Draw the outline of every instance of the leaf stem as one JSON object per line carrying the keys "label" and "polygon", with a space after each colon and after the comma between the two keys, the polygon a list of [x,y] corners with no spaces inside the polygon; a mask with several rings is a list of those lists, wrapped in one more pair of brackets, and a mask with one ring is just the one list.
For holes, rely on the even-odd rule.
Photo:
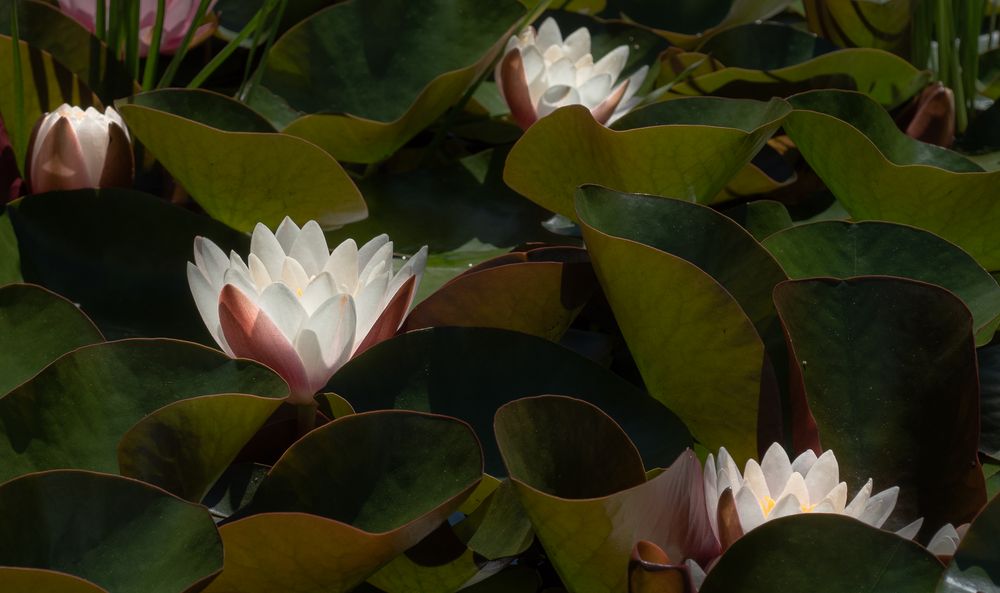
{"label": "leaf stem", "polygon": [[157,9],[156,18],[152,34],[151,43],[147,53],[142,85],[143,90],[151,90],[154,84],[157,68],[165,15],[165,6],[166,0],[157,0]]}
{"label": "leaf stem", "polygon": [[201,26],[211,0],[200,0],[195,16],[184,36],[181,43],[169,64],[165,72],[158,83],[157,88],[163,88],[170,85],[180,66],[197,29]]}

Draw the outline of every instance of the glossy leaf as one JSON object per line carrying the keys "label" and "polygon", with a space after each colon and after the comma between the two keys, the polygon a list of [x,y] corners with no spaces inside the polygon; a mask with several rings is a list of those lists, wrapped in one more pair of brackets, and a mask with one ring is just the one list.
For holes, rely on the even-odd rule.
{"label": "glossy leaf", "polygon": [[1000,590],[1000,558],[996,553],[996,542],[1000,534],[1000,497],[993,499],[977,516],[962,539],[955,554],[937,585],[936,593],[956,593],[970,591],[976,591],[986,593],[995,593]]}
{"label": "glossy leaf", "polygon": [[766,19],[778,13],[789,4],[789,0],[689,0],[665,4],[650,0],[609,0],[607,10],[610,15],[623,17],[655,29],[674,44],[685,47],[692,46],[724,29],[742,24]]}
{"label": "glossy leaf", "polygon": [[708,574],[699,593],[719,593],[737,591],[748,593],[761,593],[779,591],[814,591],[818,593],[853,591],[864,591],[872,593],[926,593],[932,587],[941,571],[941,565],[932,554],[918,544],[886,531],[880,530],[843,515],[817,513],[795,515],[769,521],[736,541]]}
{"label": "glossy leaf", "polygon": [[1000,181],[1000,172],[983,172],[978,166],[956,153],[911,139],[898,130],[889,116],[874,102],[859,94],[837,91],[816,91],[795,96],[790,101],[796,107],[785,123],[785,129],[808,162],[855,220],[875,219],[912,225],[932,232],[962,248],[989,271],[1000,268],[1000,247],[993,239],[992,229],[1000,222],[1000,203],[995,198]]}
{"label": "glossy leaf", "polygon": [[14,591],[30,591],[34,593],[107,593],[106,590],[90,582],[75,576],[60,572],[38,569],[11,567],[0,567],[0,582]]}
{"label": "glossy leaf", "polygon": [[788,336],[801,384],[824,449],[835,451],[843,480],[856,489],[872,477],[876,491],[896,485],[900,488],[898,503],[886,526],[896,529],[923,515],[927,535],[948,521],[956,525],[969,521],[986,500],[983,478],[977,457],[979,424],[978,381],[970,312],[958,298],[942,288],[910,280],[888,277],[861,277],[844,281],[824,279],[790,281],[775,288],[775,302]]}
{"label": "glossy leaf", "polygon": [[[557,342],[593,294],[596,282],[585,250],[574,248],[561,249],[540,249],[517,254],[521,261],[480,270],[475,268],[455,278],[418,305],[407,317],[402,331],[431,327],[453,326],[501,328],[531,334]],[[491,265],[488,259],[482,266]],[[506,262],[509,256],[500,256]]]}
{"label": "glossy leaf", "polygon": [[789,107],[784,101],[776,100],[767,103],[710,98],[687,98],[650,105],[628,114],[609,129],[597,123],[585,108],[577,106],[563,108],[540,120],[529,129],[509,153],[503,179],[510,187],[543,207],[574,219],[573,194],[578,186],[591,183],[622,191],[648,193],[704,203],[712,200],[738,171],[746,165],[780,124]]}
{"label": "glossy leaf", "polygon": [[544,396],[514,401],[497,410],[495,432],[505,463],[540,540],[561,579],[572,590],[579,593],[627,591],[629,557],[635,543],[641,539],[654,542],[674,558],[692,558],[703,562],[719,553],[718,543],[708,524],[699,462],[691,451],[684,452],[670,468],[648,482],[637,450],[614,421],[591,404],[565,397]]}
{"label": "glossy leaf", "polygon": [[0,399],[0,480],[35,471],[68,467],[115,473],[118,467],[116,450],[120,439],[138,421],[167,404],[190,397],[221,393],[242,393],[281,397],[287,395],[287,385],[269,369],[251,361],[230,359],[221,352],[193,344],[169,340],[124,340],[86,346],[63,356],[36,376]]}
{"label": "glossy leaf", "polygon": [[235,229],[250,232],[258,221],[275,228],[286,215],[301,223],[312,219],[327,227],[334,227],[365,218],[367,212],[363,199],[351,180],[338,163],[321,149],[307,141],[283,134],[227,131],[147,106],[135,104],[119,104],[119,109],[133,135],[145,146],[212,217]]}
{"label": "glossy leaf", "polygon": [[[692,224],[688,230],[715,228],[718,237],[725,237],[731,247],[746,248],[755,241],[732,221],[698,206],[663,200],[662,208],[653,197],[619,194],[593,187],[578,195],[578,211],[584,235],[598,277],[649,392],[678,415],[702,444],[711,449],[726,446],[738,460],[747,459],[756,455],[759,404],[766,348],[753,322],[771,325],[767,287],[777,281],[780,268],[758,247],[744,252],[720,250],[713,240],[684,246],[683,234],[672,234],[672,225]],[[689,206],[690,216],[701,215],[705,225],[661,214]],[[755,303],[752,318],[722,281],[740,289],[748,304]],[[735,266],[727,270],[727,253],[745,258],[748,267]],[[677,250],[677,255],[637,241],[636,239]],[[646,231],[636,222],[648,223],[651,212],[659,213]],[[708,270],[720,275],[717,280]]]}
{"label": "glossy leaf", "polygon": [[164,89],[136,94],[119,102],[130,105],[137,105],[164,112],[214,128],[230,132],[257,132],[264,133],[276,131],[272,125],[260,115],[244,104],[228,96],[200,89]]}
{"label": "glossy leaf", "polygon": [[980,451],[1000,462],[1000,345],[995,344],[977,349],[980,390]]}
{"label": "glossy leaf", "polygon": [[690,435],[674,414],[640,390],[588,359],[543,339],[505,330],[481,328],[435,328],[404,334],[382,343],[349,362],[332,378],[327,389],[344,397],[359,411],[399,408],[439,413],[463,419],[472,425],[482,444],[488,473],[495,476],[505,475],[492,433],[494,412],[502,405],[516,398],[530,395],[557,394],[570,395],[596,404],[619,422],[637,445],[648,465],[667,465],[692,443]]}
{"label": "glossy leaf", "polygon": [[757,200],[748,203],[724,209],[723,214],[737,222],[759,241],[764,241],[764,239],[782,230],[789,228],[794,224],[787,209],[782,203],[771,200]]}
{"label": "glossy leaf", "polygon": [[278,582],[285,588],[306,592],[346,592],[363,581],[380,566],[422,539],[448,517],[474,489],[482,475],[482,457],[475,435],[467,424],[446,417],[402,411],[384,411],[345,416],[309,433],[286,452],[258,489],[251,507],[254,514],[221,527],[227,554],[224,573],[207,591],[272,591]]}
{"label": "glossy leaf", "polygon": [[809,29],[843,47],[875,47],[906,55],[910,49],[911,29],[915,10],[913,0],[888,0],[877,2],[857,2],[853,0],[803,0]]}
{"label": "glossy leaf", "polygon": [[828,221],[797,226],[772,235],[763,243],[778,259],[789,276],[795,279],[822,276],[844,278],[862,275],[888,275],[910,278],[945,287],[960,297],[971,310],[978,346],[988,344],[1000,322],[1000,286],[973,258],[954,245],[928,232],[908,226],[879,222],[850,223],[843,221]]}
{"label": "glossy leaf", "polygon": [[287,32],[274,46],[263,66],[262,88],[255,90],[249,103],[291,134],[314,142],[339,160],[367,163],[381,161],[438,118],[461,97],[468,87],[486,70],[525,12],[515,0],[481,3],[474,0],[435,0],[418,4],[390,0],[354,1],[340,3],[315,14]]}
{"label": "glossy leaf", "polygon": [[0,565],[48,569],[68,573],[88,580],[113,593],[183,593],[207,582],[222,568],[223,555],[222,544],[211,517],[204,507],[185,502],[149,485],[121,477],[82,471],[61,470],[24,476],[0,485],[0,508],[18,510],[0,514]]}
{"label": "glossy leaf", "polygon": [[0,288],[0,350],[7,354],[0,359],[0,396],[30,378],[60,356],[79,347],[103,341],[103,336],[90,320],[72,303],[57,295],[38,286],[22,284],[10,284]]}
{"label": "glossy leaf", "polygon": [[[203,216],[199,216],[146,194],[124,190],[81,190],[26,197],[12,204],[9,210],[21,252],[21,265],[26,281],[42,285],[81,305],[108,337],[141,336],[164,336],[195,340],[215,346],[196,309],[186,278],[186,262],[193,261],[193,240],[199,235],[209,238],[227,252],[234,250],[245,255],[249,250],[249,238]],[[137,221],[155,221],[155,224],[137,224]]]}
{"label": "glossy leaf", "polygon": [[281,399],[237,394],[225,394],[184,399],[167,405],[142,419],[123,435],[118,446],[118,460],[121,474],[158,486],[182,498],[199,503],[213,484],[281,403]]}

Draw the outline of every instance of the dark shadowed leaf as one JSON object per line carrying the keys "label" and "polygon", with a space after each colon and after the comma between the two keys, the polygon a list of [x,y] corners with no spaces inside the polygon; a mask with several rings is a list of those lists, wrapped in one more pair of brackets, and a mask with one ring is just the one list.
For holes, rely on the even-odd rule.
{"label": "dark shadowed leaf", "polygon": [[1000,497],[996,497],[979,513],[960,542],[958,549],[941,578],[936,590],[937,593],[961,593],[972,591],[987,593],[997,593],[1000,589],[1000,559],[996,552],[996,543],[1000,537]]}

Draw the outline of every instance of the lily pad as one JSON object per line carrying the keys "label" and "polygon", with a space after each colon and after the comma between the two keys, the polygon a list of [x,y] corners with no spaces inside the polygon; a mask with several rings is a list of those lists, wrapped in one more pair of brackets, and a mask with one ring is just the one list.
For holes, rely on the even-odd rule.
{"label": "lily pad", "polygon": [[268,368],[251,361],[230,359],[222,353],[199,345],[171,340],[125,340],[82,347],[55,361],[32,379],[0,398],[0,481],[30,472],[67,467],[113,472],[118,470],[117,449],[119,440],[136,422],[165,405],[190,397],[222,393],[244,393],[275,397],[287,396],[286,384]]}
{"label": "lily pad", "polygon": [[1000,462],[1000,344],[993,344],[977,349],[980,390],[980,451]]}
{"label": "lily pad", "polygon": [[81,578],[64,573],[49,570],[13,567],[0,567],[0,582],[2,582],[13,591],[30,591],[34,593],[108,593],[105,589]]}
{"label": "lily pad", "polygon": [[791,278],[826,276],[841,278],[864,275],[889,275],[915,279],[946,288],[961,298],[972,312],[978,346],[989,344],[1000,322],[1000,285],[973,258],[956,246],[926,231],[898,224],[878,222],[851,223],[844,221],[827,221],[792,227],[769,237],[764,244],[778,259]]}
{"label": "lily pad", "polygon": [[349,362],[333,376],[326,389],[345,397],[357,411],[399,408],[439,413],[463,419],[472,425],[482,444],[488,474],[499,477],[505,474],[492,433],[494,412],[502,405],[519,397],[554,393],[568,395],[589,401],[601,407],[624,427],[650,465],[667,465],[692,443],[689,432],[672,412],[623,379],[576,353],[541,338],[504,330],[483,328],[435,328],[403,334],[379,344]]}
{"label": "lily pad", "polygon": [[886,527],[899,528],[922,515],[925,536],[947,522],[957,525],[970,520],[986,501],[984,482],[977,455],[979,416],[978,380],[971,314],[959,298],[940,287],[902,278],[869,276],[845,280],[821,279],[787,281],[775,288],[775,302],[789,339],[804,393],[823,447],[835,451],[843,480],[856,489],[872,477],[876,491],[897,485],[900,489],[898,503]]}
{"label": "lily pad", "polygon": [[609,0],[605,13],[611,16],[619,16],[652,28],[676,45],[690,47],[724,29],[759,20],[764,20],[778,13],[789,4],[791,0],[682,0],[666,4],[652,0]]}
{"label": "lily pad", "polygon": [[244,104],[228,96],[201,89],[163,89],[136,94],[121,100],[118,104],[137,105],[168,113],[221,130],[231,132],[276,132],[275,128],[262,116]]}
{"label": "lily pad", "polygon": [[158,486],[182,498],[199,503],[245,445],[282,403],[282,399],[238,394],[224,394],[190,398],[171,403],[143,418],[123,435],[118,446],[118,460],[121,474]]}
{"label": "lily pad", "polygon": [[[20,246],[22,271],[26,281],[40,284],[80,304],[107,336],[114,338],[128,336],[163,336],[190,339],[215,346],[196,309],[186,278],[186,262],[192,261],[194,236],[206,236],[226,252],[233,250],[245,254],[250,250],[248,237],[204,216],[200,216],[144,193],[125,190],[79,190],[26,197],[11,204],[8,211]],[[139,220],[157,222],[145,225],[135,224]]]}
{"label": "lily pad", "polygon": [[746,534],[733,544],[709,573],[699,593],[739,592],[744,593],[772,593],[776,591],[814,591],[818,593],[838,593],[846,591],[864,591],[872,593],[925,593],[931,590],[941,571],[941,565],[932,554],[916,543],[842,515],[816,513],[795,515],[770,521]]}
{"label": "lily pad", "polygon": [[722,213],[737,222],[759,241],[763,242],[765,238],[790,227],[794,224],[786,207],[780,202],[769,200],[756,200],[751,202],[724,209]]}
{"label": "lily pad", "polygon": [[62,355],[79,347],[103,341],[103,336],[90,320],[71,302],[41,287],[23,284],[12,284],[0,287],[0,350],[7,354],[0,359],[0,395],[4,394],[31,377]]}
{"label": "lily pad", "polygon": [[864,95],[842,91],[816,91],[797,95],[789,100],[796,108],[785,121],[785,129],[810,165],[855,220],[881,220],[912,225],[932,232],[964,249],[989,271],[1000,269],[1000,245],[994,239],[993,231],[1000,222],[1000,200],[996,199],[1000,185],[1000,172],[985,172],[977,165],[954,152],[914,140],[900,132],[888,114]]}
{"label": "lily pad", "polygon": [[290,134],[310,140],[340,160],[365,163],[381,161],[443,114],[486,70],[526,12],[515,0],[500,0],[485,4],[472,0],[433,0],[419,4],[394,0],[349,0],[322,10],[292,28],[276,42],[263,64],[261,87],[254,90],[249,103]]}
{"label": "lily pad", "polygon": [[906,56],[910,50],[915,4],[912,0],[880,0],[876,2],[852,0],[803,0],[808,25],[811,30],[843,47],[868,47],[879,48]]}
{"label": "lily pad", "polygon": [[251,508],[255,514],[223,526],[220,530],[226,547],[226,564],[221,577],[206,591],[274,591],[276,586],[303,592],[336,593],[349,591],[387,562],[422,539],[448,517],[475,488],[482,476],[482,455],[471,427],[452,418],[404,411],[382,411],[345,416],[315,430],[292,446],[273,468],[256,493]]}
{"label": "lily pad", "polygon": [[681,99],[654,104],[634,111],[617,121],[611,130],[597,123],[586,108],[578,106],[564,107],[534,123],[510,152],[504,172],[504,180],[510,187],[543,207],[575,220],[573,193],[582,184],[596,184],[620,191],[661,195],[703,203],[712,201],[734,175],[747,164],[776,129],[790,108],[780,98],[769,102],[698,97]]}
{"label": "lily pad", "polygon": [[[774,327],[769,297],[770,287],[783,276],[779,266],[759,247],[732,252],[712,241],[684,243],[690,232],[714,229],[715,236],[730,246],[744,249],[756,242],[734,222],[703,207],[684,203],[647,196],[619,194],[591,187],[578,194],[578,214],[595,270],[649,392],[678,415],[701,443],[710,449],[726,446],[738,460],[754,457],[757,451],[759,406],[766,364],[765,345],[754,323]],[[744,264],[729,268],[730,256],[743,257]],[[681,212],[685,206],[692,211],[672,218],[663,214],[673,211]],[[737,298],[746,299],[747,312]],[[669,254],[662,247],[677,251]]]}
{"label": "lily pad", "polygon": [[626,592],[629,560],[633,545],[640,540],[653,541],[672,557],[694,559],[703,563],[720,552],[707,518],[700,465],[691,450],[684,452],[672,466],[648,482],[637,450],[618,425],[592,404],[564,397],[543,396],[513,401],[498,410],[495,423],[496,436],[505,463],[540,540],[562,581],[573,591],[580,593]]}
{"label": "lily pad", "polygon": [[71,470],[61,470],[23,476],[0,485],[0,508],[17,510],[0,514],[0,565],[45,569],[68,573],[92,582],[112,593],[182,593],[202,587],[218,573],[223,563],[222,541],[206,508],[185,502],[142,482],[111,475]]}
{"label": "lily pad", "polygon": [[936,589],[936,593],[956,593],[970,591],[993,593],[1000,591],[1000,560],[995,551],[996,542],[1000,535],[1000,496],[992,500],[977,516],[960,542],[957,550],[941,578]]}

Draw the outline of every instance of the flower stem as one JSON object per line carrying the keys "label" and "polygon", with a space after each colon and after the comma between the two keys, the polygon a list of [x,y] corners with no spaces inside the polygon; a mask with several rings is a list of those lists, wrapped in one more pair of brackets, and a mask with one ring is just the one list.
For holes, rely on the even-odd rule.
{"label": "flower stem", "polygon": [[297,410],[297,423],[299,437],[303,436],[315,428],[316,419],[318,404],[314,401],[309,402],[311,403],[296,406]]}

